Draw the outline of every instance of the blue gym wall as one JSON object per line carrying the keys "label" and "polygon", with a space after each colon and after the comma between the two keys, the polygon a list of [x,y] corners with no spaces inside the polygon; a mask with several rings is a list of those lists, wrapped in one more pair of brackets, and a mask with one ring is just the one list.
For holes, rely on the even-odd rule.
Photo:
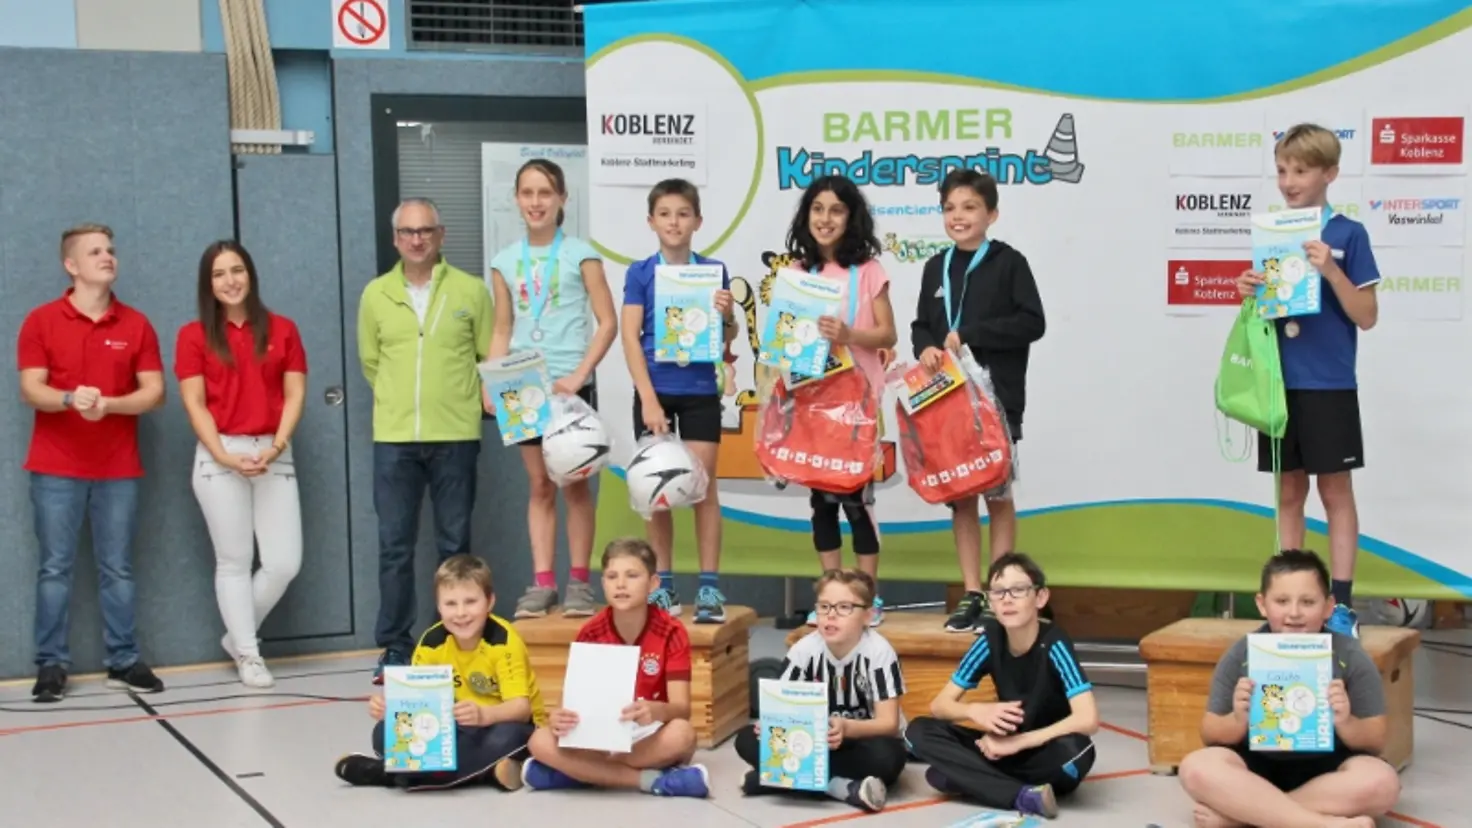
{"label": "blue gym wall", "polygon": [[[372,647],[377,603],[376,522],[372,507],[371,396],[358,368],[354,331],[359,292],[377,272],[376,247],[387,227],[376,226],[370,98],[377,94],[582,98],[582,58],[415,50],[405,48],[404,0],[390,0],[392,48],[380,52],[331,50],[330,0],[265,0],[286,129],[314,131],[315,145],[276,156],[230,154],[225,48],[217,0],[0,0],[0,296],[0,312],[14,366],[14,333],[29,309],[58,295],[66,284],[55,251],[61,229],[83,221],[103,221],[118,230],[121,297],[150,315],[171,368],[175,332],[192,317],[197,259],[206,243],[238,232],[257,260],[265,300],[300,323],[312,363],[306,413],[296,441],[304,504],[306,544],[302,573],[263,630],[266,656]],[[212,551],[189,484],[193,439],[170,370],[167,406],[142,418],[142,442],[147,474],[135,554],[139,633],[146,659],[160,666],[220,659],[221,626],[214,601]],[[14,395],[0,416],[0,679],[30,676],[37,553],[23,463],[33,415]],[[474,537],[477,551],[495,567],[504,614],[530,579],[521,463],[488,429],[482,456]],[[99,669],[102,652],[94,566],[85,536],[75,572],[71,637],[76,673]],[[776,580],[739,578],[725,584],[733,599],[769,614],[781,608],[782,589]],[[434,614],[427,587],[433,568],[430,511],[425,507],[418,564],[422,621]],[[339,384],[347,393],[340,408],[325,403],[323,391]],[[505,134],[524,134],[535,126],[507,123]],[[914,586],[886,597],[914,600]],[[450,227],[451,233],[478,234],[480,227]],[[687,595],[694,583],[689,573],[679,579]]]}

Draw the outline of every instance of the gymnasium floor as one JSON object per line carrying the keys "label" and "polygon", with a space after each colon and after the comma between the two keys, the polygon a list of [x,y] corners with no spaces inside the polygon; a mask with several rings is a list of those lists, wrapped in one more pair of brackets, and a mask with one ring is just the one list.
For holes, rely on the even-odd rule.
{"label": "gymnasium floor", "polygon": [[[34,705],[29,698],[30,680],[0,685],[0,807],[4,825],[97,826],[116,828],[207,825],[212,828],[440,825],[597,825],[602,828],[662,825],[714,828],[793,828],[851,822],[870,828],[946,827],[977,811],[973,806],[935,800],[917,765],[908,768],[883,814],[865,816],[841,804],[743,797],[736,786],[744,767],[728,743],[699,757],[712,773],[712,798],[705,800],[658,799],[634,792],[499,792],[483,789],[425,794],[345,787],[332,775],[333,762],[345,752],[369,750],[370,721],[364,704],[285,696],[279,694],[349,697],[368,694],[372,654],[273,661],[277,695],[244,690],[224,663],[163,672],[168,691],[139,700],[107,690],[97,677],[74,677],[69,699],[57,706]],[[1464,771],[1472,740],[1472,631],[1426,633],[1426,640],[1453,644],[1424,646],[1417,665],[1417,708],[1435,708],[1416,718],[1415,762],[1403,775],[1404,793],[1395,815],[1380,824],[1441,828],[1465,825],[1472,800]],[[1151,776],[1146,769],[1144,692],[1112,687],[1098,689],[1106,728],[1097,738],[1100,759],[1055,826],[1189,826],[1190,808],[1175,779]],[[753,634],[753,658],[781,655],[781,633],[765,626]]]}

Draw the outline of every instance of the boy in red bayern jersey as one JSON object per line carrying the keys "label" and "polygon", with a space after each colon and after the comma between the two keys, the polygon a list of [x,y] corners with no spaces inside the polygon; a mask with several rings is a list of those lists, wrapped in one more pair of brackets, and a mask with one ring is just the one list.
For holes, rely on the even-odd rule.
{"label": "boy in red bayern jersey", "polygon": [[161,692],[165,686],[140,658],[135,631],[135,590],[131,574],[131,548],[137,521],[139,481],[143,474],[137,435],[138,416],[161,405],[164,399],[163,371],[157,333],[143,314],[121,302],[113,294],[117,263],[111,229],[97,223],[70,228],[62,234],[60,257],[72,283],[63,296],[33,310],[23,322],[18,339],[18,363],[21,397],[36,413],[26,462],[40,558],[34,636],[38,677],[32,692],[36,702],[58,702],[64,697],[71,660],[68,641],[72,573],[83,520],[90,518],[93,555],[97,563],[108,687],[147,693]]}
{"label": "boy in red bayern jersey", "polygon": [[635,723],[635,742],[630,753],[618,754],[559,747],[559,740],[578,724],[577,711],[559,708],[548,712],[549,725],[538,729],[528,743],[532,759],[523,764],[523,780],[530,789],[621,788],[636,789],[658,796],[707,797],[709,778],[703,765],[688,765],[696,748],[696,736],[690,721],[690,642],[683,624],[664,610],[648,603],[649,596],[659,585],[653,548],[643,539],[631,538],[612,541],[602,555],[603,587],[608,606],[583,625],[575,641],[640,647],[634,703],[624,710],[624,720]]}

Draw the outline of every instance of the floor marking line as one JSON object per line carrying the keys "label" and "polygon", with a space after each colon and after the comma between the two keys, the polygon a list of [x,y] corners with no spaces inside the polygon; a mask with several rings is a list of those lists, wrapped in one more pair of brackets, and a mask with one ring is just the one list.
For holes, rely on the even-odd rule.
{"label": "floor marking line", "polygon": [[[931,798],[889,806],[879,813],[854,812],[784,825],[780,828],[811,828],[909,810],[915,810],[954,801],[965,805],[965,801],[945,796]],[[1086,776],[1084,782],[1097,782],[1148,775],[1150,772],[1148,767]],[[1421,828],[1441,828],[1443,827],[1418,823]]]}
{"label": "floor marking line", "polygon": [[1392,819],[1420,828],[1444,828],[1441,825],[1416,818],[1393,811],[1388,811],[1386,816]]}
{"label": "floor marking line", "polygon": [[112,718],[89,721],[68,722],[0,729],[0,737],[36,732],[155,721],[250,712],[264,711],[342,703],[337,701],[313,699],[264,705],[224,708],[173,713],[159,713],[150,706],[151,715]]}
{"label": "floor marking line", "polygon": [[[271,828],[287,828],[267,808],[247,792],[166,719],[158,718],[156,722],[197,760],[232,791],[248,806],[264,819]],[[147,714],[157,716],[157,710],[135,694],[129,693],[132,700]]]}
{"label": "floor marking line", "polygon": [[1142,741],[1148,741],[1147,735],[1131,729],[1101,721],[1099,726],[1102,729]]}
{"label": "floor marking line", "polygon": [[[377,657],[382,651],[376,650],[357,650],[275,657],[271,659],[271,664],[292,663],[313,660],[333,660],[369,656]],[[154,672],[159,675],[170,675],[200,671],[215,668],[224,668],[235,669],[235,664],[231,661],[213,661],[154,668]],[[98,680],[107,678],[105,671],[72,675],[68,677],[69,682],[74,681]],[[0,688],[23,686],[34,684],[35,678],[17,678],[0,681]],[[371,670],[371,666],[363,669]]]}

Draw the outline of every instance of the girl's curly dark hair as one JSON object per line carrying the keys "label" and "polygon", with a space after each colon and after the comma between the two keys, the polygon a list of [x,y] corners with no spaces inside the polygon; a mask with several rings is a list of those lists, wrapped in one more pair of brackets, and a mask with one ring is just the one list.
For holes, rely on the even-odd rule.
{"label": "girl's curly dark hair", "polygon": [[849,214],[845,230],[833,253],[834,262],[845,268],[861,264],[879,256],[883,249],[876,236],[873,218],[867,201],[858,187],[848,178],[838,175],[827,175],[813,180],[804,193],[789,228],[786,243],[789,252],[808,267],[821,266],[825,260],[809,227],[809,216],[816,197],[823,192],[831,192],[848,210]]}

